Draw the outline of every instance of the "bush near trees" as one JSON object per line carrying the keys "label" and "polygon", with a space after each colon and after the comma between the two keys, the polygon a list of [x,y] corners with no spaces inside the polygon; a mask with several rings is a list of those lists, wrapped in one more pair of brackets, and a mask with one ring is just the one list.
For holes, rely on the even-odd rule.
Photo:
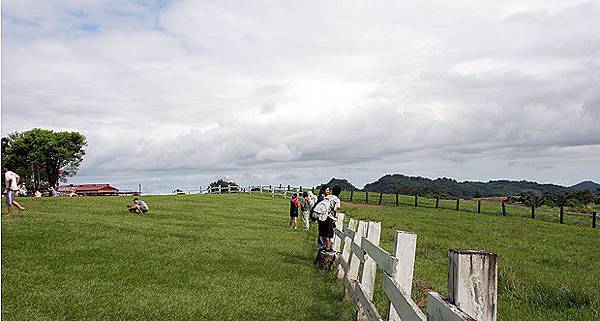
{"label": "bush near trees", "polygon": [[51,187],[57,188],[60,181],[66,181],[67,177],[74,176],[77,172],[85,154],[85,148],[87,144],[85,136],[77,132],[57,132],[50,130],[37,128],[22,132],[16,132],[2,138],[2,164],[20,175],[22,181],[26,183],[31,182],[31,187],[35,190]]}
{"label": "bush near trees", "polygon": [[532,206],[533,205],[537,207],[541,206],[556,207],[586,208],[587,209],[591,208],[594,204],[600,204],[600,191],[594,192],[587,190],[575,190],[563,193],[545,193],[543,194],[527,192],[529,193],[521,193],[516,197],[513,200],[528,206]]}
{"label": "bush near trees", "polygon": [[223,179],[220,179],[218,180],[209,184],[210,188],[217,187],[226,187],[232,185],[239,185],[235,182],[231,181],[227,181]]}

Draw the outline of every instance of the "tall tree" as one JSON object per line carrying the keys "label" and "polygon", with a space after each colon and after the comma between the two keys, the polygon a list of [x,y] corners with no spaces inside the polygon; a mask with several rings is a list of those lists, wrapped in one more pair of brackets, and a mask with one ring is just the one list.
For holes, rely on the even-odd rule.
{"label": "tall tree", "polygon": [[77,132],[57,132],[36,128],[31,130],[19,133],[14,133],[2,138],[2,162],[19,174],[25,181],[32,181],[34,189],[40,189],[41,185],[57,187],[60,180],[76,174],[85,154],[85,148],[87,144],[85,136]]}

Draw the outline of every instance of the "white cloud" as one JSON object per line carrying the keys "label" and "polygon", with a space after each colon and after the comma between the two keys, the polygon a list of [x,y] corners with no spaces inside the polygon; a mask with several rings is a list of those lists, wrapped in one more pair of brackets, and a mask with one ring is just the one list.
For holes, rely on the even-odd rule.
{"label": "white cloud", "polygon": [[475,179],[518,178],[558,182],[600,178],[595,161],[600,160],[600,112],[600,41],[596,35],[600,5],[593,1],[504,1],[500,3],[430,1],[414,3],[382,2],[264,2],[134,1],[3,1],[2,133],[37,127],[80,130],[89,138],[89,150],[76,181],[103,180],[135,186],[140,182],[166,192],[174,186],[196,186],[222,176],[255,183],[285,179],[298,184],[313,185],[332,176],[347,177],[360,185],[388,172]]}

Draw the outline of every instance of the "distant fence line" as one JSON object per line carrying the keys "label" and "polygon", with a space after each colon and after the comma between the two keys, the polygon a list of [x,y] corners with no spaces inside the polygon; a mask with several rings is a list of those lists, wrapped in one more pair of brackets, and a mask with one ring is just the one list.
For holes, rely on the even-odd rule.
{"label": "distant fence line", "polygon": [[[561,223],[570,222],[589,225],[594,229],[597,225],[597,212],[585,213],[566,211],[563,206],[557,210],[534,206],[528,207],[509,204],[504,201],[498,201],[482,199],[469,200],[459,199],[426,198],[415,195],[406,195],[397,193],[391,194],[363,191],[344,190],[340,196],[341,200],[359,204],[390,206],[409,205],[417,207],[441,208],[474,213],[488,213],[509,216],[529,217],[533,219],[540,218],[555,220]],[[188,190],[192,194],[256,193],[273,197],[280,196],[286,198],[292,194],[310,190],[315,194],[319,192],[314,188],[295,187],[290,185],[285,186],[281,184],[279,186],[269,185],[251,185],[244,187],[237,185],[232,185],[224,187],[206,187],[208,189]]]}
{"label": "distant fence line", "polygon": [[[395,238],[391,254],[379,246],[381,231],[381,222],[349,220],[347,228],[343,228],[345,213],[338,213],[333,246],[336,252],[341,252],[337,267],[337,277],[345,282],[345,297],[350,298],[356,306],[357,320],[384,321],[373,302],[373,296],[376,279],[376,272],[378,268],[383,270],[383,277],[380,283],[390,303],[387,320],[444,321],[448,320],[463,321],[495,321],[497,317],[497,255],[489,252],[478,250],[448,250],[448,300],[436,292],[428,292],[427,303],[428,318],[413,300],[411,296],[416,248],[416,234],[395,230]],[[359,273],[362,269],[362,274],[359,280]]]}

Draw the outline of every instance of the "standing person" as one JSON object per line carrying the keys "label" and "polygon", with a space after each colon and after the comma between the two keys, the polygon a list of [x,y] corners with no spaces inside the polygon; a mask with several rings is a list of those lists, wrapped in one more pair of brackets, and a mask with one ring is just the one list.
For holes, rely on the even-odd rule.
{"label": "standing person", "polygon": [[341,205],[341,201],[339,198],[341,191],[341,187],[336,184],[331,191],[333,195],[327,195],[322,203],[325,203],[326,208],[321,214],[319,218],[319,236],[323,238],[324,248],[326,252],[332,252],[332,241],[334,233],[335,223],[337,216],[337,212]]}
{"label": "standing person", "polygon": [[302,215],[305,228],[306,231],[308,231],[310,226],[310,211],[312,206],[311,205],[311,201],[307,192],[303,192],[302,196],[303,196],[300,200]]}
{"label": "standing person", "polygon": [[295,192],[290,200],[290,218],[289,227],[294,227],[294,229],[297,229],[297,225],[298,211],[299,207],[301,206],[296,194]]}
{"label": "standing person", "polygon": [[5,167],[2,168],[5,172],[6,200],[8,215],[7,217],[10,218],[12,217],[12,205],[16,206],[20,210],[25,210],[25,208],[15,201],[16,193],[19,188],[18,184],[20,179],[19,175],[9,170]]}
{"label": "standing person", "polygon": [[[319,194],[318,196],[315,204],[321,203],[325,198],[325,197],[331,193],[331,189],[328,185],[324,185],[320,187]],[[320,231],[319,234],[317,238],[317,248],[318,252],[324,249],[324,238],[322,237]],[[319,232],[321,228],[319,223],[319,225]]]}

